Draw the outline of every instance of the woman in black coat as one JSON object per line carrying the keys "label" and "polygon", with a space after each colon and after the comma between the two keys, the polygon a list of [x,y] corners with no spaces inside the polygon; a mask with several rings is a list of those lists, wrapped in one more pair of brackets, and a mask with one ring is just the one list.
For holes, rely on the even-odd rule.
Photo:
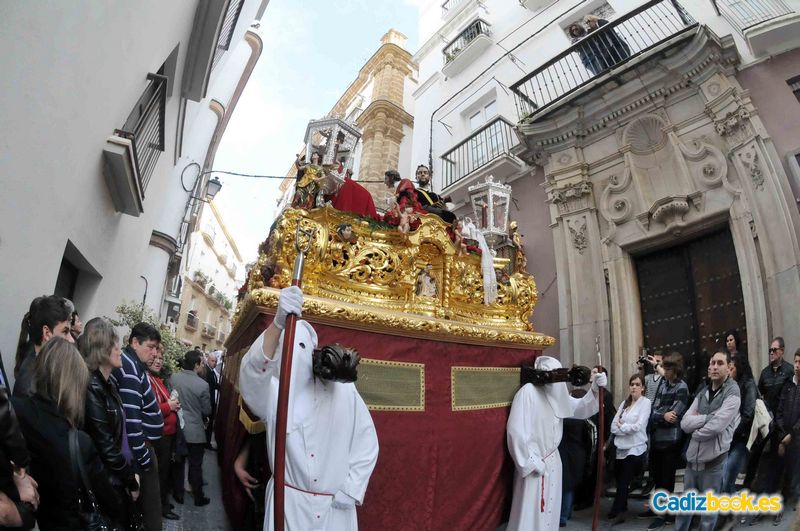
{"label": "woman in black coat", "polygon": [[[63,338],[50,339],[36,358],[33,369],[34,395],[30,397],[11,398],[31,455],[31,474],[38,479],[40,502],[37,518],[40,531],[59,530],[78,530],[83,528],[80,513],[89,507],[79,505],[86,494],[74,470],[69,444],[70,432],[80,426],[84,416],[85,396],[89,378],[88,369],[74,345]],[[78,449],[82,465],[89,478],[90,485],[102,513],[113,519],[120,513],[120,500],[108,480],[108,475],[89,436],[84,431],[77,431]]]}
{"label": "woman in black coat", "polygon": [[111,374],[113,369],[121,367],[122,363],[118,336],[113,326],[108,320],[99,317],[90,320],[85,326],[77,345],[91,373],[86,398],[84,429],[90,436],[106,469],[110,472],[109,479],[118,492],[127,515],[139,490],[139,483],[131,465],[132,453],[123,451],[123,435],[124,411],[114,378]]}
{"label": "woman in black coat", "polygon": [[35,525],[35,511],[39,501],[39,496],[37,490],[38,485],[27,472],[30,464],[30,455],[5,387],[0,386],[0,529],[5,528],[32,529]]}

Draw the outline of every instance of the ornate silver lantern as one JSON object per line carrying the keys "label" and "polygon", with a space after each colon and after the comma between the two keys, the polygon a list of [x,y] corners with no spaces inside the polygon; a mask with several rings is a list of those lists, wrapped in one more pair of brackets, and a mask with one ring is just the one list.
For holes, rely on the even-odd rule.
{"label": "ornate silver lantern", "polygon": [[473,185],[467,188],[475,217],[476,224],[483,234],[488,244],[493,248],[508,239],[508,229],[509,211],[512,190],[510,186],[494,182],[492,175],[487,175],[485,182]]}

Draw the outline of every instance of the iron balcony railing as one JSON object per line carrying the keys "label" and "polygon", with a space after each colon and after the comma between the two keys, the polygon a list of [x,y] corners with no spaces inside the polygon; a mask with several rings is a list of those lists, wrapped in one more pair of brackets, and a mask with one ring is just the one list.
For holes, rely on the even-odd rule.
{"label": "iron balcony railing", "polygon": [[212,325],[209,323],[203,323],[202,331],[201,334],[206,337],[213,338],[216,336],[216,327]]}
{"label": "iron balcony railing", "polygon": [[197,329],[199,322],[199,320],[196,315],[189,313],[188,312],[187,317],[186,327],[195,330]]}
{"label": "iron balcony railing", "polygon": [[229,49],[235,28],[245,0],[230,0],[228,6],[217,44],[211,67],[212,71],[226,51]]}
{"label": "iron balcony railing", "polygon": [[654,47],[695,27],[697,23],[676,0],[652,0],[619,18],[592,31],[580,25],[576,32],[587,31],[584,36],[574,38],[572,46],[512,85],[520,118],[523,119],[534,113],[538,114],[555,103],[567,97],[596,78]]}
{"label": "iron balcony railing", "polygon": [[447,64],[454,60],[463,49],[477,37],[480,35],[490,35],[490,25],[482,19],[477,19],[468,26],[454,39],[443,49],[444,63]]}
{"label": "iron balcony railing", "polygon": [[139,185],[143,197],[159,156],[165,149],[165,117],[167,77],[157,74],[148,74],[147,78],[149,82],[144,92],[138,101],[122,129],[115,130],[115,134],[132,141],[134,149],[134,160],[139,178]]}
{"label": "iron balcony railing", "polygon": [[504,154],[509,153],[511,148],[519,142],[513,130],[513,125],[502,117],[497,117],[482,127],[442,156],[443,189],[460,181],[473,172]]}
{"label": "iron balcony railing", "polygon": [[714,5],[718,13],[722,16],[736,29],[741,33],[750,28],[769,20],[795,12],[781,0],[714,0]]}
{"label": "iron balcony railing", "polygon": [[463,2],[465,0],[446,0],[442,5],[442,17],[446,17],[448,15],[449,11],[453,9]]}

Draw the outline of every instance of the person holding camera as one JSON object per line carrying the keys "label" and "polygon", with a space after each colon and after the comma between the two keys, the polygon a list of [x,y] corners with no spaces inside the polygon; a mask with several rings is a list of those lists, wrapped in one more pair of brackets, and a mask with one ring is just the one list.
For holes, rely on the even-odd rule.
{"label": "person holding camera", "polygon": [[[663,361],[664,377],[659,380],[652,405],[650,421],[650,461],[655,488],[673,492],[675,485],[675,473],[681,460],[682,441],[683,437],[680,422],[689,405],[689,390],[687,384],[682,380],[683,372],[683,356],[677,352],[672,352]],[[647,529],[652,530],[662,529],[669,521],[674,521],[674,515],[662,515],[655,519]],[[649,518],[656,515],[649,509],[638,516],[642,518]]]}
{"label": "person holding camera", "polygon": [[664,377],[664,370],[662,366],[663,356],[662,352],[658,350],[649,355],[644,354],[640,357],[638,362],[639,368],[643,375],[645,391],[645,397],[652,403],[655,397],[660,380]]}

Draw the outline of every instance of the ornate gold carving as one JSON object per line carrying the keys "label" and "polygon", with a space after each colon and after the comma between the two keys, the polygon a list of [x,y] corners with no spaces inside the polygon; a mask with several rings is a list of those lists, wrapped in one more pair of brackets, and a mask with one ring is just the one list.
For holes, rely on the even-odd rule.
{"label": "ornate gold carving", "polygon": [[[538,298],[534,278],[523,271],[516,272],[498,287],[498,299],[491,305],[483,305],[483,284],[479,257],[472,255],[459,257],[441,219],[432,215],[422,216],[419,228],[406,236],[393,228],[327,207],[308,211],[289,209],[278,221],[271,237],[271,245],[262,252],[250,278],[248,287],[250,303],[274,309],[278,293],[265,287],[280,288],[289,285],[296,252],[294,242],[297,223],[314,233],[305,266],[303,289],[307,297],[306,315],[349,320],[365,325],[388,326],[406,330],[462,336],[479,341],[519,341],[525,345],[551,345],[554,339],[538,334],[509,334],[533,330],[529,320]],[[437,292],[435,297],[417,291],[417,278],[428,265],[437,278]],[[345,241],[336,236],[336,228],[344,223],[352,225],[353,238]],[[503,269],[509,259],[495,259],[495,268]],[[241,306],[235,318],[237,325],[241,318]],[[428,317],[435,317],[446,321],[431,321]],[[263,274],[272,274],[271,278],[263,278]]]}
{"label": "ornate gold carving", "polygon": [[[383,310],[369,306],[360,306],[306,295],[303,310],[303,318],[313,323],[329,324],[341,327],[402,336],[479,345],[486,345],[510,348],[545,348],[555,343],[555,338],[534,332],[506,330],[491,326],[473,325],[431,316],[410,314],[389,310]],[[259,313],[273,314],[277,306],[278,290],[267,288],[252,291],[239,306],[236,322],[228,340],[229,345],[235,342]]]}

